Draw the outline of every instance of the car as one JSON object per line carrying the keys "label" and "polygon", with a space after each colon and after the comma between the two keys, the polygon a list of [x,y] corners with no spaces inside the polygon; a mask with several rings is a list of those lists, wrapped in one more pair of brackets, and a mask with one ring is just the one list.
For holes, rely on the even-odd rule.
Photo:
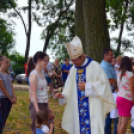
{"label": "car", "polygon": [[12,72],[10,72],[12,80],[12,82],[13,82],[15,78],[15,74],[12,70]]}
{"label": "car", "polygon": [[16,79],[17,83],[21,84],[23,82],[27,82],[26,79],[25,74],[18,74],[16,77]]}

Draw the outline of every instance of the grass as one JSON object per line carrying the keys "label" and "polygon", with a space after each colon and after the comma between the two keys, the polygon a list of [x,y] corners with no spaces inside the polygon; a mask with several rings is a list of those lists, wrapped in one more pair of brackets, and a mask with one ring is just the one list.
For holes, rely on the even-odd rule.
{"label": "grass", "polygon": [[[6,123],[6,126],[4,130],[4,134],[31,134],[31,130],[30,126],[31,124],[31,120],[30,116],[29,109],[28,109],[30,101],[29,100],[29,92],[27,91],[16,91],[17,99],[18,97],[17,104],[15,105],[13,105],[12,109]],[[55,134],[68,134],[63,130],[62,130],[60,126],[62,118],[64,107],[65,106],[61,106],[58,104],[58,100],[54,100],[53,98],[50,98],[50,107],[53,111],[55,116]],[[125,134],[132,134],[130,128],[130,122],[129,120],[128,127],[128,133]],[[113,129],[113,124],[112,127]]]}
{"label": "grass", "polygon": [[[29,109],[28,109],[30,101],[29,100],[29,95],[28,91],[16,91],[17,99],[18,97],[17,104],[15,105],[13,105],[12,109],[6,123],[6,128],[5,126],[4,134],[31,134],[31,130],[30,126],[31,124],[31,120],[30,116]],[[59,100],[55,100],[52,98],[50,98],[50,107],[53,111],[55,116],[55,134],[68,134],[62,130],[60,126],[61,121],[63,113],[64,107],[65,106],[59,106],[58,101]]]}

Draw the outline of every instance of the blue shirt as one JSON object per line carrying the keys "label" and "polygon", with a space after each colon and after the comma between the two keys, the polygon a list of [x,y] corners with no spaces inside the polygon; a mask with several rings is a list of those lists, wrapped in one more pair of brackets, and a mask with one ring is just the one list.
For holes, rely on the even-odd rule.
{"label": "blue shirt", "polygon": [[63,70],[68,70],[69,71],[72,66],[72,65],[69,64],[68,66],[65,64],[64,63],[61,67],[62,71],[62,79],[65,80],[67,79],[68,73],[63,72]]}
{"label": "blue shirt", "polygon": [[[107,76],[108,79],[117,79],[117,76],[114,69],[111,64],[103,60],[101,63],[102,64],[100,64],[104,71]],[[111,84],[111,90],[113,90],[113,86]]]}

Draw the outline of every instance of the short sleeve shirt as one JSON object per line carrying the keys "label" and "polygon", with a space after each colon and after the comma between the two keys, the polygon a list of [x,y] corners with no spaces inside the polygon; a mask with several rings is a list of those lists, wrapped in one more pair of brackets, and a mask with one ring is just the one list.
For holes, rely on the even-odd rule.
{"label": "short sleeve shirt", "polygon": [[[0,80],[2,80],[3,84],[7,91],[10,96],[12,96],[12,82],[11,84],[12,79],[10,74],[4,74],[0,72]],[[0,98],[6,98],[5,94],[3,93],[1,89],[0,90]]]}
{"label": "short sleeve shirt", "polygon": [[[114,69],[111,64],[103,60],[101,63],[102,64],[100,64],[104,71],[108,79],[117,79],[117,76]],[[113,86],[111,84],[111,90],[113,90]]]}
{"label": "short sleeve shirt", "polygon": [[119,89],[118,96],[122,97],[129,100],[132,100],[132,96],[129,88],[129,80],[131,76],[132,78],[133,74],[133,73],[129,71],[126,71],[122,78],[123,79],[120,79],[121,75],[121,73],[120,71],[117,78],[117,82],[118,88]]}
{"label": "short sleeve shirt", "polygon": [[46,125],[42,125],[42,127],[40,128],[36,128],[36,134],[45,134],[49,133],[49,127]]}
{"label": "short sleeve shirt", "polygon": [[62,78],[64,80],[66,80],[68,75],[67,73],[63,72],[63,70],[68,70],[69,71],[70,70],[72,66],[69,64],[68,66],[65,64],[64,63],[61,67],[62,71]]}

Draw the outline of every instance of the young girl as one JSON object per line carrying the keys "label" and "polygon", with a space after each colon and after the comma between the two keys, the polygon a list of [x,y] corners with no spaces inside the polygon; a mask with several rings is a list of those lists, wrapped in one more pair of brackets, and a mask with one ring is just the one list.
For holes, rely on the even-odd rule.
{"label": "young girl", "polygon": [[46,80],[43,75],[42,73],[42,69],[47,66],[48,62],[48,61],[46,60],[47,56],[48,55],[43,52],[40,51],[36,53],[33,57],[33,58],[30,59],[28,66],[27,74],[28,74],[30,82],[30,88],[31,102],[29,106],[30,113],[32,121],[32,134],[36,134],[36,128],[35,124],[36,116],[36,112],[37,114],[39,110],[49,110],[50,114],[51,121],[54,117],[53,114],[49,107],[48,103],[48,99],[47,84]]}
{"label": "young girl", "polygon": [[117,78],[117,82],[119,91],[117,95],[116,104],[117,102],[117,107],[119,114],[119,121],[117,131],[118,129],[118,134],[125,134],[126,128],[127,128],[128,120],[130,116],[130,111],[133,105],[134,89],[133,83],[134,79],[134,76],[132,70],[132,63],[129,57],[126,56],[122,58],[121,64],[120,71]]}
{"label": "young girl", "polygon": [[0,56],[0,116],[1,120],[0,125],[0,134],[2,134],[6,121],[12,106],[12,104],[15,104],[17,100],[17,98],[14,91],[12,84],[12,79],[10,73],[9,75],[7,71],[8,65],[8,58],[5,56]]}
{"label": "young girl", "polygon": [[[49,111],[47,110],[42,110],[38,111],[38,112],[36,116],[36,134],[52,134],[53,132],[54,124],[52,123],[51,122],[49,126]],[[50,125],[50,130],[49,128]]]}
{"label": "young girl", "polygon": [[117,56],[116,58],[115,71],[117,76],[119,72],[120,71],[120,67],[122,58],[122,56]]}

